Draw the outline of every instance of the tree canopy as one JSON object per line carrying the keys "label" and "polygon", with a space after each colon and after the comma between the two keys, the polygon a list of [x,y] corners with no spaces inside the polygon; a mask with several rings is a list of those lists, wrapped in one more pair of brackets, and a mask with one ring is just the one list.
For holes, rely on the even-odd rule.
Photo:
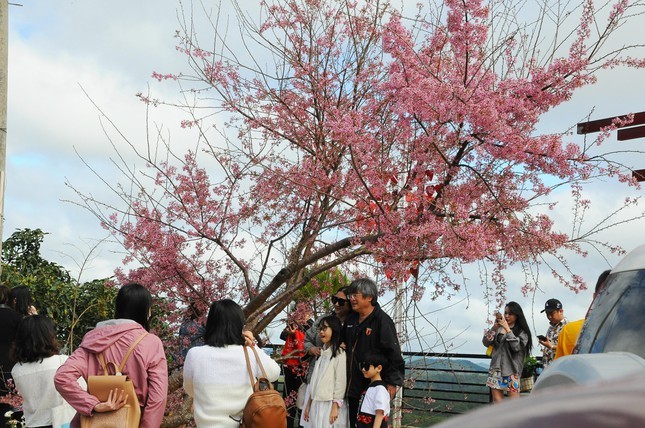
{"label": "tree canopy", "polygon": [[585,185],[602,176],[635,184],[628,169],[597,149],[610,129],[591,143],[575,144],[565,133],[540,134],[538,124],[544,113],[569,100],[576,90],[592,83],[597,70],[619,66],[643,67],[644,61],[628,56],[636,45],[607,48],[607,43],[630,16],[640,10],[641,2],[618,1],[610,10],[595,11],[593,1],[586,1],[578,8],[552,8],[547,0],[527,19],[521,1],[445,0],[409,16],[386,1],[276,0],[250,12],[235,2],[236,22],[229,28],[221,10],[211,14],[212,39],[199,32],[191,11],[183,10],[177,49],[186,56],[191,70],[152,74],[157,80],[177,82],[182,94],[180,101],[139,94],[151,109],[164,104],[177,106],[186,135],[196,136],[192,149],[179,153],[162,133],[152,131],[146,143],[126,141],[147,168],[139,171],[120,156],[124,183],[106,185],[121,199],[121,206],[77,190],[82,201],[122,243],[134,268],[116,275],[145,284],[179,307],[193,301],[204,310],[213,299],[231,295],[246,303],[248,322],[260,331],[291,302],[294,293],[320,273],[343,264],[350,275],[363,271],[358,262],[384,273],[383,287],[406,283],[414,300],[458,291],[461,285],[454,277],[466,262],[489,263],[493,298],[502,302],[506,288],[504,270],[518,263],[540,263],[545,254],[560,260],[561,270],[548,266],[564,285],[577,290],[584,284],[579,276],[569,271],[562,250],[583,253],[588,234],[555,230],[552,212],[558,203],[548,198],[554,189],[570,185],[576,211],[590,203],[581,196]]}
{"label": "tree canopy", "polygon": [[74,279],[66,269],[58,264],[44,259],[40,252],[41,245],[47,233],[39,229],[22,229],[14,232],[2,245],[2,270],[0,281],[8,287],[25,286],[29,288],[38,313],[49,317],[56,323],[58,340],[68,353],[74,350],[79,344],[84,334],[98,322],[113,317],[113,301],[116,294],[114,287],[105,286],[109,279],[96,279],[88,282],[80,283]]}

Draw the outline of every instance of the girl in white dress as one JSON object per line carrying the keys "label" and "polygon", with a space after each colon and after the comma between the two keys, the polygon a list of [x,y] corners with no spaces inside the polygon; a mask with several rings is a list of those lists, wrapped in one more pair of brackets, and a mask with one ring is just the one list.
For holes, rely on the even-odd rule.
{"label": "girl in white dress", "polygon": [[305,408],[303,414],[303,426],[313,428],[343,428],[348,426],[348,416],[347,407],[343,400],[346,388],[346,356],[344,351],[340,346],[341,322],[334,314],[321,319],[318,325],[321,339],[323,343],[323,349],[315,364],[310,382],[307,388]]}

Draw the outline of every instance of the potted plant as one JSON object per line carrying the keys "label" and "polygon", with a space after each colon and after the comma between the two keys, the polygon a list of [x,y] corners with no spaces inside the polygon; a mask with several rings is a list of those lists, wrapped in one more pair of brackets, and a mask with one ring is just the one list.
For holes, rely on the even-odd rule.
{"label": "potted plant", "polygon": [[535,377],[537,374],[537,370],[541,365],[535,357],[530,355],[527,355],[524,361],[524,365],[520,381],[520,392],[526,392],[531,391],[534,383]]}

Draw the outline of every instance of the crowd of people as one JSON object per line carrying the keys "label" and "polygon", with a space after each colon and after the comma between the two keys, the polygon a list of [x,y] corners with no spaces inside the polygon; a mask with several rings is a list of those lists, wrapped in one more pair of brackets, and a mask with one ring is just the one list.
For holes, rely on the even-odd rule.
{"label": "crowd of people", "polygon": [[[520,383],[526,357],[531,355],[531,351],[533,346],[532,335],[522,309],[517,302],[508,302],[504,309],[504,314],[496,313],[493,325],[485,331],[482,342],[485,347],[492,347],[491,360],[486,384],[490,389],[492,401],[496,403],[503,401],[505,392],[509,399],[519,398],[521,390]],[[569,323],[564,314],[563,304],[560,300],[552,298],[547,300],[541,313],[545,313],[549,326],[545,335],[537,335],[538,342],[542,347],[541,367],[544,371],[556,359],[573,353],[577,338],[583,323],[584,319],[579,320]],[[601,290],[611,270],[605,270],[598,278],[593,295],[592,301]]]}
{"label": "crowd of people", "polygon": [[[305,332],[303,348],[305,361],[310,367],[303,380],[305,385],[303,407],[299,420],[295,417],[289,426],[316,427],[373,427],[387,426],[390,412],[390,401],[403,382],[405,368],[400,346],[393,321],[381,308],[378,302],[378,291],[375,282],[368,278],[360,278],[352,282],[349,286],[339,289],[331,298],[333,313],[321,317],[314,322],[315,328],[310,328]],[[373,391],[386,391],[377,394]]]}
{"label": "crowd of people", "polygon": [[[186,338],[179,353],[184,360],[183,385],[185,393],[193,399],[193,415],[197,427],[239,427],[245,404],[253,392],[248,370],[254,378],[265,377],[274,383],[282,371],[289,386],[284,390],[303,394],[300,414],[292,412],[284,419],[285,426],[320,427],[379,427],[388,425],[391,398],[403,382],[404,364],[393,321],[379,306],[377,285],[370,279],[362,278],[339,290],[331,297],[333,312],[303,326],[290,323],[285,330],[286,352],[282,370],[279,364],[263,351],[256,352],[258,359],[247,364],[245,347],[258,347],[253,334],[245,329],[246,322],[242,308],[230,299],[217,300],[210,306],[205,326],[200,326],[192,311],[182,325],[181,332]],[[0,340],[3,395],[10,391],[5,387],[12,382],[24,401],[22,408],[26,427],[53,427],[67,421],[73,427],[81,426],[81,418],[120,409],[127,401],[127,396],[116,391],[103,401],[88,392],[87,384],[89,377],[101,374],[103,361],[124,362],[120,370],[132,380],[141,410],[140,427],[160,427],[165,413],[168,394],[168,369],[163,341],[150,331],[153,297],[143,285],[133,283],[120,287],[114,302],[114,318],[100,322],[84,336],[79,346],[69,357],[61,355],[53,321],[36,312],[28,287],[0,288],[0,317],[3,326]]]}
{"label": "crowd of people", "polygon": [[[193,416],[198,427],[238,427],[247,400],[253,391],[249,376],[265,377],[272,383],[284,374],[284,391],[289,410],[284,427],[388,427],[391,400],[403,383],[405,368],[394,321],[380,308],[376,283],[368,278],[360,278],[336,291],[330,298],[333,311],[303,324],[290,319],[283,333],[282,367],[264,351],[257,352],[258,359],[249,363],[246,347],[258,347],[253,334],[245,329],[246,320],[242,308],[230,299],[217,300],[209,308],[205,325],[200,324],[194,306],[190,307],[179,331],[182,337],[183,385],[185,393],[193,399]],[[67,417],[72,426],[80,426],[80,417],[117,410],[125,404],[127,398],[115,392],[104,402],[87,392],[87,377],[101,373],[98,355],[108,361],[125,361],[122,371],[132,379],[141,409],[140,427],[159,427],[165,414],[168,391],[168,369],[163,342],[150,331],[153,297],[141,284],[127,284],[120,288],[114,302],[114,318],[100,322],[84,336],[80,346],[68,357],[60,354],[54,323],[46,316],[38,315],[27,287],[8,288],[0,285],[0,362],[4,382],[0,383],[0,394],[7,394],[11,381],[24,400],[23,409],[26,427],[51,427]],[[522,308],[515,302],[508,302],[485,333],[482,342],[492,349],[487,383],[494,403],[520,396],[520,380],[525,360],[533,348],[532,335]],[[536,336],[543,350],[542,363],[546,369],[555,358],[570,354],[582,321],[568,323],[560,300],[548,299],[543,309],[550,324],[545,336]],[[600,290],[609,272],[605,271],[597,281],[596,293]],[[10,408],[3,404],[2,415]],[[288,397],[297,398],[291,406]]]}

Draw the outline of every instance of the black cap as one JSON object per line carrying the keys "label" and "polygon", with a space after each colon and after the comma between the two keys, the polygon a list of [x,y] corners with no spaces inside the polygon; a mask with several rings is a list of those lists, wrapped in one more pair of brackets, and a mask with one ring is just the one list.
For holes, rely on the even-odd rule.
{"label": "black cap", "polygon": [[545,304],[545,308],[541,311],[539,312],[543,313],[546,311],[550,312],[553,311],[562,309],[562,304],[559,300],[555,299],[549,299]]}

